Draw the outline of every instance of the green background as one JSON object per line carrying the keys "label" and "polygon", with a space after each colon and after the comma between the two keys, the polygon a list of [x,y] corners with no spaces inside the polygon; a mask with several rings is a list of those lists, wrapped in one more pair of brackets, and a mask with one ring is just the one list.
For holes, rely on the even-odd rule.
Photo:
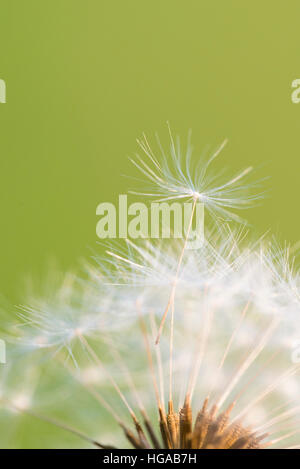
{"label": "green background", "polygon": [[150,136],[157,130],[161,135],[166,132],[166,121],[170,120],[173,129],[184,138],[188,129],[192,127],[194,147],[200,152],[207,143],[215,144],[228,137],[229,143],[221,162],[233,170],[250,165],[261,166],[258,176],[269,175],[270,196],[261,206],[249,211],[247,217],[261,233],[270,227],[283,238],[293,243],[298,241],[299,226],[298,203],[299,196],[300,142],[299,136],[300,106],[291,102],[291,81],[300,77],[299,2],[223,1],[132,0],[116,1],[86,0],[25,0],[2,1],[0,7],[0,77],[7,83],[7,104],[0,104],[0,137],[1,291],[12,301],[17,301],[24,275],[30,274],[38,278],[42,276],[49,258],[55,258],[64,270],[74,266],[78,257],[90,255],[87,246],[96,246],[96,205],[103,201],[114,201],[117,194],[127,192],[128,181],[122,174],[135,174],[127,157],[137,150],[135,139],[144,131]]}
{"label": "green background", "polygon": [[[249,165],[259,167],[258,176],[272,176],[266,184],[271,193],[262,205],[249,211],[247,217],[260,234],[270,228],[282,238],[296,244],[299,239],[299,228],[300,106],[291,102],[291,82],[300,76],[299,1],[277,2],[270,1],[210,0],[121,0],[117,1],[87,0],[0,0],[0,77],[7,82],[7,104],[0,104],[0,211],[1,215],[0,272],[1,293],[14,303],[19,301],[24,277],[31,275],[38,280],[43,278],[49,259],[55,259],[64,270],[74,267],[80,257],[90,255],[89,246],[94,247],[96,242],[96,207],[100,202],[116,200],[117,195],[127,191],[129,183],[121,174],[136,174],[128,159],[137,149],[135,139],[144,131],[151,137],[156,130],[161,135],[167,134],[166,121],[170,120],[172,128],[184,138],[188,129],[193,128],[193,143],[199,154],[207,143],[216,144],[228,137],[229,143],[219,164],[227,166],[234,171]],[[33,444],[29,432],[19,429],[8,444],[25,447]],[[47,444],[49,428],[40,424],[44,432],[44,439],[36,440],[36,445]],[[65,435],[62,444],[79,444]],[[26,419],[23,428],[29,428]]]}

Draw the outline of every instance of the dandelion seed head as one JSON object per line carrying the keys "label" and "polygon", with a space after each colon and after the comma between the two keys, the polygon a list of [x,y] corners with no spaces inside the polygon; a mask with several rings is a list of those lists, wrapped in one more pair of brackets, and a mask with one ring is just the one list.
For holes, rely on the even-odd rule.
{"label": "dandelion seed head", "polygon": [[[246,253],[231,234],[231,239],[215,244],[210,241],[198,252],[187,252],[178,280],[174,310],[176,325],[174,332],[176,347],[174,351],[174,379],[187,383],[199,341],[203,341],[203,329],[210,320],[209,338],[201,366],[203,379],[199,387],[203,400],[213,382],[216,392],[221,391],[240,361],[254,346],[255,342],[269,326],[274,315],[280,319],[281,325],[264,346],[262,356],[269,358],[276,348],[282,348],[281,359],[286,366],[292,366],[291,355],[295,338],[300,337],[300,327],[290,311],[291,297],[285,284],[282,294],[280,287],[284,279],[279,274],[273,275],[273,271],[261,253],[261,246],[256,246],[252,252],[246,243]],[[29,343],[32,339],[37,347],[56,351],[65,346],[78,365],[82,382],[89,385],[104,382],[106,375],[96,363],[92,366],[81,365],[76,345],[83,338],[100,341],[108,349],[115,343],[116,350],[120,348],[119,340],[125,332],[129,342],[129,349],[120,351],[120,355],[126,357],[133,366],[136,360],[131,352],[141,347],[139,332],[135,327],[138,321],[137,304],[148,324],[151,316],[158,317],[162,302],[166,302],[166,288],[172,285],[178,252],[176,246],[165,255],[162,246],[135,249],[127,253],[130,262],[124,262],[125,257],[114,258],[116,274],[111,273],[109,280],[102,276],[100,281],[109,286],[110,298],[105,300],[109,310],[98,309],[96,314],[86,314],[96,302],[99,285],[98,280],[90,290],[90,303],[85,303],[84,312],[77,310],[80,301],[64,316],[61,312],[65,312],[65,297],[59,307],[56,299],[56,313],[54,317],[47,313],[30,309],[30,316],[26,316],[25,327],[21,327],[23,341]],[[216,369],[232,333],[239,323],[242,311],[249,302],[248,310],[235,336],[231,353],[218,375],[217,381],[210,370]],[[162,339],[161,348],[164,369],[168,367],[169,328]],[[273,360],[269,376],[265,373],[255,379],[261,388],[272,378],[275,365],[279,367],[279,362]],[[119,382],[124,382],[124,377],[119,374],[111,362],[110,367]],[[157,281],[158,272],[164,272],[164,281]],[[143,373],[132,372],[137,378],[143,382]],[[126,323],[117,319],[123,317],[125,311]],[[110,351],[108,355],[114,360],[114,356]],[[106,325],[101,330],[99,324]],[[282,394],[287,392],[282,387]]]}
{"label": "dandelion seed head", "polygon": [[[120,426],[125,439],[112,429],[117,445],[127,444],[136,448],[228,448],[235,449],[289,446],[298,442],[295,431],[300,412],[298,393],[300,324],[299,271],[288,246],[280,247],[272,238],[250,241],[243,227],[234,229],[226,223],[220,225],[219,218],[241,221],[232,210],[247,207],[261,197],[248,194],[254,186],[243,182],[251,168],[225,180],[210,171],[210,165],[224,147],[219,147],[207,161],[192,170],[190,141],[184,154],[179,141],[170,135],[171,143],[168,157],[160,144],[161,158],[155,156],[145,136],[139,143],[145,155],[144,159],[138,156],[135,164],[150,181],[149,192],[142,193],[163,200],[200,200],[218,223],[206,228],[204,243],[196,250],[187,249],[186,239],[154,243],[149,241],[133,242],[127,239],[124,248],[118,245],[108,247],[105,258],[94,256],[94,265],[87,263],[84,267],[84,280],[73,274],[66,274],[50,295],[30,297],[29,306],[19,307],[17,330],[19,334],[13,341],[22,349],[23,344],[33,355],[36,365],[24,368],[28,378],[22,381],[22,389],[9,393],[15,382],[14,378],[3,391],[13,408],[25,411],[33,406],[33,398],[44,377],[42,372],[30,374],[41,367],[59,369],[51,389],[45,395],[51,403],[52,390],[61,379],[70,393],[61,391],[66,407],[71,402],[70,415],[74,414],[75,407],[80,409],[90,428],[94,423],[97,432],[93,403],[102,408],[110,426]],[[94,444],[95,439],[60,423],[55,424]],[[78,386],[83,392],[75,406],[73,391]],[[111,432],[109,427],[100,436],[100,441]]]}

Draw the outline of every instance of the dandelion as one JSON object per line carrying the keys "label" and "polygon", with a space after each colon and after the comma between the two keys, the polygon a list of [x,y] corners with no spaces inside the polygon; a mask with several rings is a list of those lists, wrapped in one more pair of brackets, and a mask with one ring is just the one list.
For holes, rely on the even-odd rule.
{"label": "dandelion", "polygon": [[[57,367],[69,375],[73,381],[103,407],[116,423],[134,448],[252,448],[297,446],[299,413],[297,377],[300,365],[292,362],[290,345],[296,335],[300,333],[293,289],[290,285],[292,272],[287,280],[278,273],[274,275],[274,266],[264,260],[270,257],[260,244],[255,250],[238,246],[235,237],[230,233],[231,241],[222,239],[213,247],[207,242],[200,252],[189,251],[184,258],[178,284],[174,329],[168,328],[158,346],[154,344],[157,328],[157,313],[176,262],[178,250],[175,246],[165,257],[158,247],[135,249],[137,255],[126,258],[112,256],[116,273],[106,280],[112,293],[108,310],[94,314],[107,325],[105,333],[94,323],[91,331],[90,315],[84,315],[95,302],[91,287],[89,298],[77,302],[78,309],[68,310],[68,320],[81,317],[81,329],[76,332],[76,342],[69,340],[70,328],[51,313],[39,310],[32,321],[32,309],[23,311],[22,341],[26,350],[36,331],[46,334],[55,329],[55,340],[35,351],[46,357],[52,349],[56,354],[50,354]],[[19,405],[17,396],[9,405],[21,412],[29,412],[33,415],[74,433],[99,447],[111,447],[110,442],[104,443],[52,418],[41,416],[33,409]],[[137,300],[129,323],[109,326],[105,319],[110,314],[117,318],[117,311],[126,295],[132,296],[131,288],[135,291]],[[155,273],[160,271],[169,273],[162,283]],[[169,341],[171,331],[174,335],[174,347],[170,354]],[[66,297],[61,297],[61,309],[66,303]],[[262,291],[258,288],[264,289],[265,301],[261,303]],[[274,292],[282,289],[279,296],[274,297]],[[117,302],[119,287],[122,291]],[[27,313],[29,318],[24,322]]]}
{"label": "dandelion", "polygon": [[[126,241],[126,247],[109,246],[105,259],[95,256],[94,263],[84,264],[84,278],[73,274],[66,275],[55,289],[42,297],[36,296],[18,309],[18,319],[10,339],[21,356],[21,364],[17,372],[37,373],[38,379],[23,381],[35,385],[26,392],[26,385],[19,391],[13,378],[13,394],[10,380],[2,380],[0,399],[4,407],[16,418],[16,412],[27,415],[80,438],[85,444],[103,448],[231,449],[300,448],[299,362],[293,345],[300,340],[300,303],[299,294],[300,280],[295,259],[291,259],[289,247],[280,248],[273,238],[249,242],[249,233],[242,229],[219,224],[207,231],[203,244],[196,250],[183,249],[187,240],[159,243]],[[215,179],[206,179],[207,165],[200,169],[198,178],[191,179],[191,171],[184,173],[185,165],[175,152],[175,143],[170,141],[179,179],[169,175],[162,181],[161,167],[145,142],[144,147],[157,172],[140,163],[156,185],[156,193],[166,197],[193,197],[191,190],[210,196],[213,192],[204,191],[206,183]],[[213,197],[233,197],[226,207],[235,208],[243,204],[240,198],[233,202],[241,176],[215,190]],[[171,316],[164,315],[165,328],[162,334],[161,309],[167,303]],[[14,377],[16,368],[12,366],[11,373]],[[99,435],[99,421],[103,425]]]}

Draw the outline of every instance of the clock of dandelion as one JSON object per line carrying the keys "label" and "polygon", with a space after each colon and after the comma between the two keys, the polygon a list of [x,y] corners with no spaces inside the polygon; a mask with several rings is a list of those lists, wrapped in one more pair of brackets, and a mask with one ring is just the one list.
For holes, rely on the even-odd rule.
{"label": "clock of dandelion", "polygon": [[[13,393],[3,382],[2,401],[8,409],[31,415],[74,434],[87,444],[102,448],[233,449],[300,448],[299,364],[292,360],[292,344],[299,340],[300,278],[291,248],[281,248],[273,238],[249,242],[245,229],[220,223],[218,215],[226,213],[236,226],[241,221],[233,210],[246,206],[260,196],[247,193],[252,186],[240,187],[244,172],[216,186],[216,178],[207,174],[207,162],[192,173],[190,154],[182,155],[178,144],[171,138],[169,158],[164,151],[161,161],[154,155],[146,140],[140,144],[154,167],[140,159],[138,164],[145,175],[150,178],[152,187],[146,194],[159,194],[161,198],[193,198],[193,192],[202,194],[212,218],[212,225],[207,227],[204,241],[197,250],[186,249],[186,239],[158,242],[126,240],[123,248],[118,245],[108,249],[105,258],[95,256],[93,263],[86,263],[83,279],[69,273],[51,293],[32,297],[27,306],[20,307],[16,328],[10,329],[11,339],[29,364],[31,353],[35,358],[27,368],[37,369],[46,359],[38,361],[36,355],[51,356],[51,362],[64,389],[71,388],[69,419],[75,418],[74,409],[82,411],[82,426],[88,430],[55,418],[53,406],[50,414],[35,407],[35,397],[39,391],[31,388],[20,397],[15,386]],[[74,388],[78,386],[89,399],[86,408],[82,396],[76,405]],[[103,408],[102,419],[95,423],[95,410]],[[67,414],[68,402],[64,402],[64,414]]]}

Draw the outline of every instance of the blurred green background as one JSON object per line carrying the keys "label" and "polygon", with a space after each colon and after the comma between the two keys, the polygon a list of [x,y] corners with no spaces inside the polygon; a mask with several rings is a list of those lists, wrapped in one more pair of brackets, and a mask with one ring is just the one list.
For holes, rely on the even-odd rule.
{"label": "blurred green background", "polygon": [[299,2],[189,0],[185,2],[172,0],[156,1],[53,0],[48,2],[36,0],[14,1],[2,0],[0,8],[0,77],[7,83],[7,104],[0,104],[0,144],[1,166],[0,174],[1,234],[1,290],[12,302],[18,299],[22,278],[29,273],[40,278],[49,258],[56,258],[64,270],[75,264],[78,257],[90,255],[87,246],[96,246],[96,205],[103,201],[113,201],[119,193],[126,192],[129,182],[121,175],[135,173],[127,157],[137,150],[135,139],[144,131],[150,136],[157,130],[161,135],[166,132],[166,121],[170,120],[173,129],[185,138],[188,129],[192,127],[194,147],[200,152],[207,143],[217,144],[228,136],[229,142],[221,162],[234,170],[248,165],[263,166],[259,171],[259,176],[270,175],[270,197],[259,207],[249,211],[247,217],[261,233],[270,227],[284,239],[297,243],[300,223],[298,214],[300,153],[300,106],[291,102],[291,81],[300,77],[299,54]]}
{"label": "blurred green background", "polygon": [[[144,131],[151,137],[155,131],[166,134],[166,121],[170,120],[172,128],[184,138],[191,127],[196,154],[208,143],[215,144],[228,137],[230,141],[220,162],[234,171],[249,165],[259,167],[259,176],[269,175],[270,197],[260,206],[248,211],[247,217],[260,234],[270,228],[282,238],[296,244],[299,238],[300,105],[291,103],[291,82],[300,76],[299,47],[299,21],[300,5],[298,0],[288,2],[223,0],[151,0],[104,1],[100,0],[2,0],[0,6],[0,77],[7,82],[7,104],[0,104],[0,183],[1,239],[0,247],[1,269],[0,278],[2,294],[13,302],[19,302],[23,277],[29,274],[38,279],[42,278],[49,259],[55,258],[63,269],[73,268],[80,257],[91,255],[88,247],[96,244],[96,207],[100,202],[116,200],[117,194],[127,192],[129,181],[121,175],[135,173],[128,159],[137,149],[135,139]],[[18,430],[9,445],[27,446],[28,433]]]}

